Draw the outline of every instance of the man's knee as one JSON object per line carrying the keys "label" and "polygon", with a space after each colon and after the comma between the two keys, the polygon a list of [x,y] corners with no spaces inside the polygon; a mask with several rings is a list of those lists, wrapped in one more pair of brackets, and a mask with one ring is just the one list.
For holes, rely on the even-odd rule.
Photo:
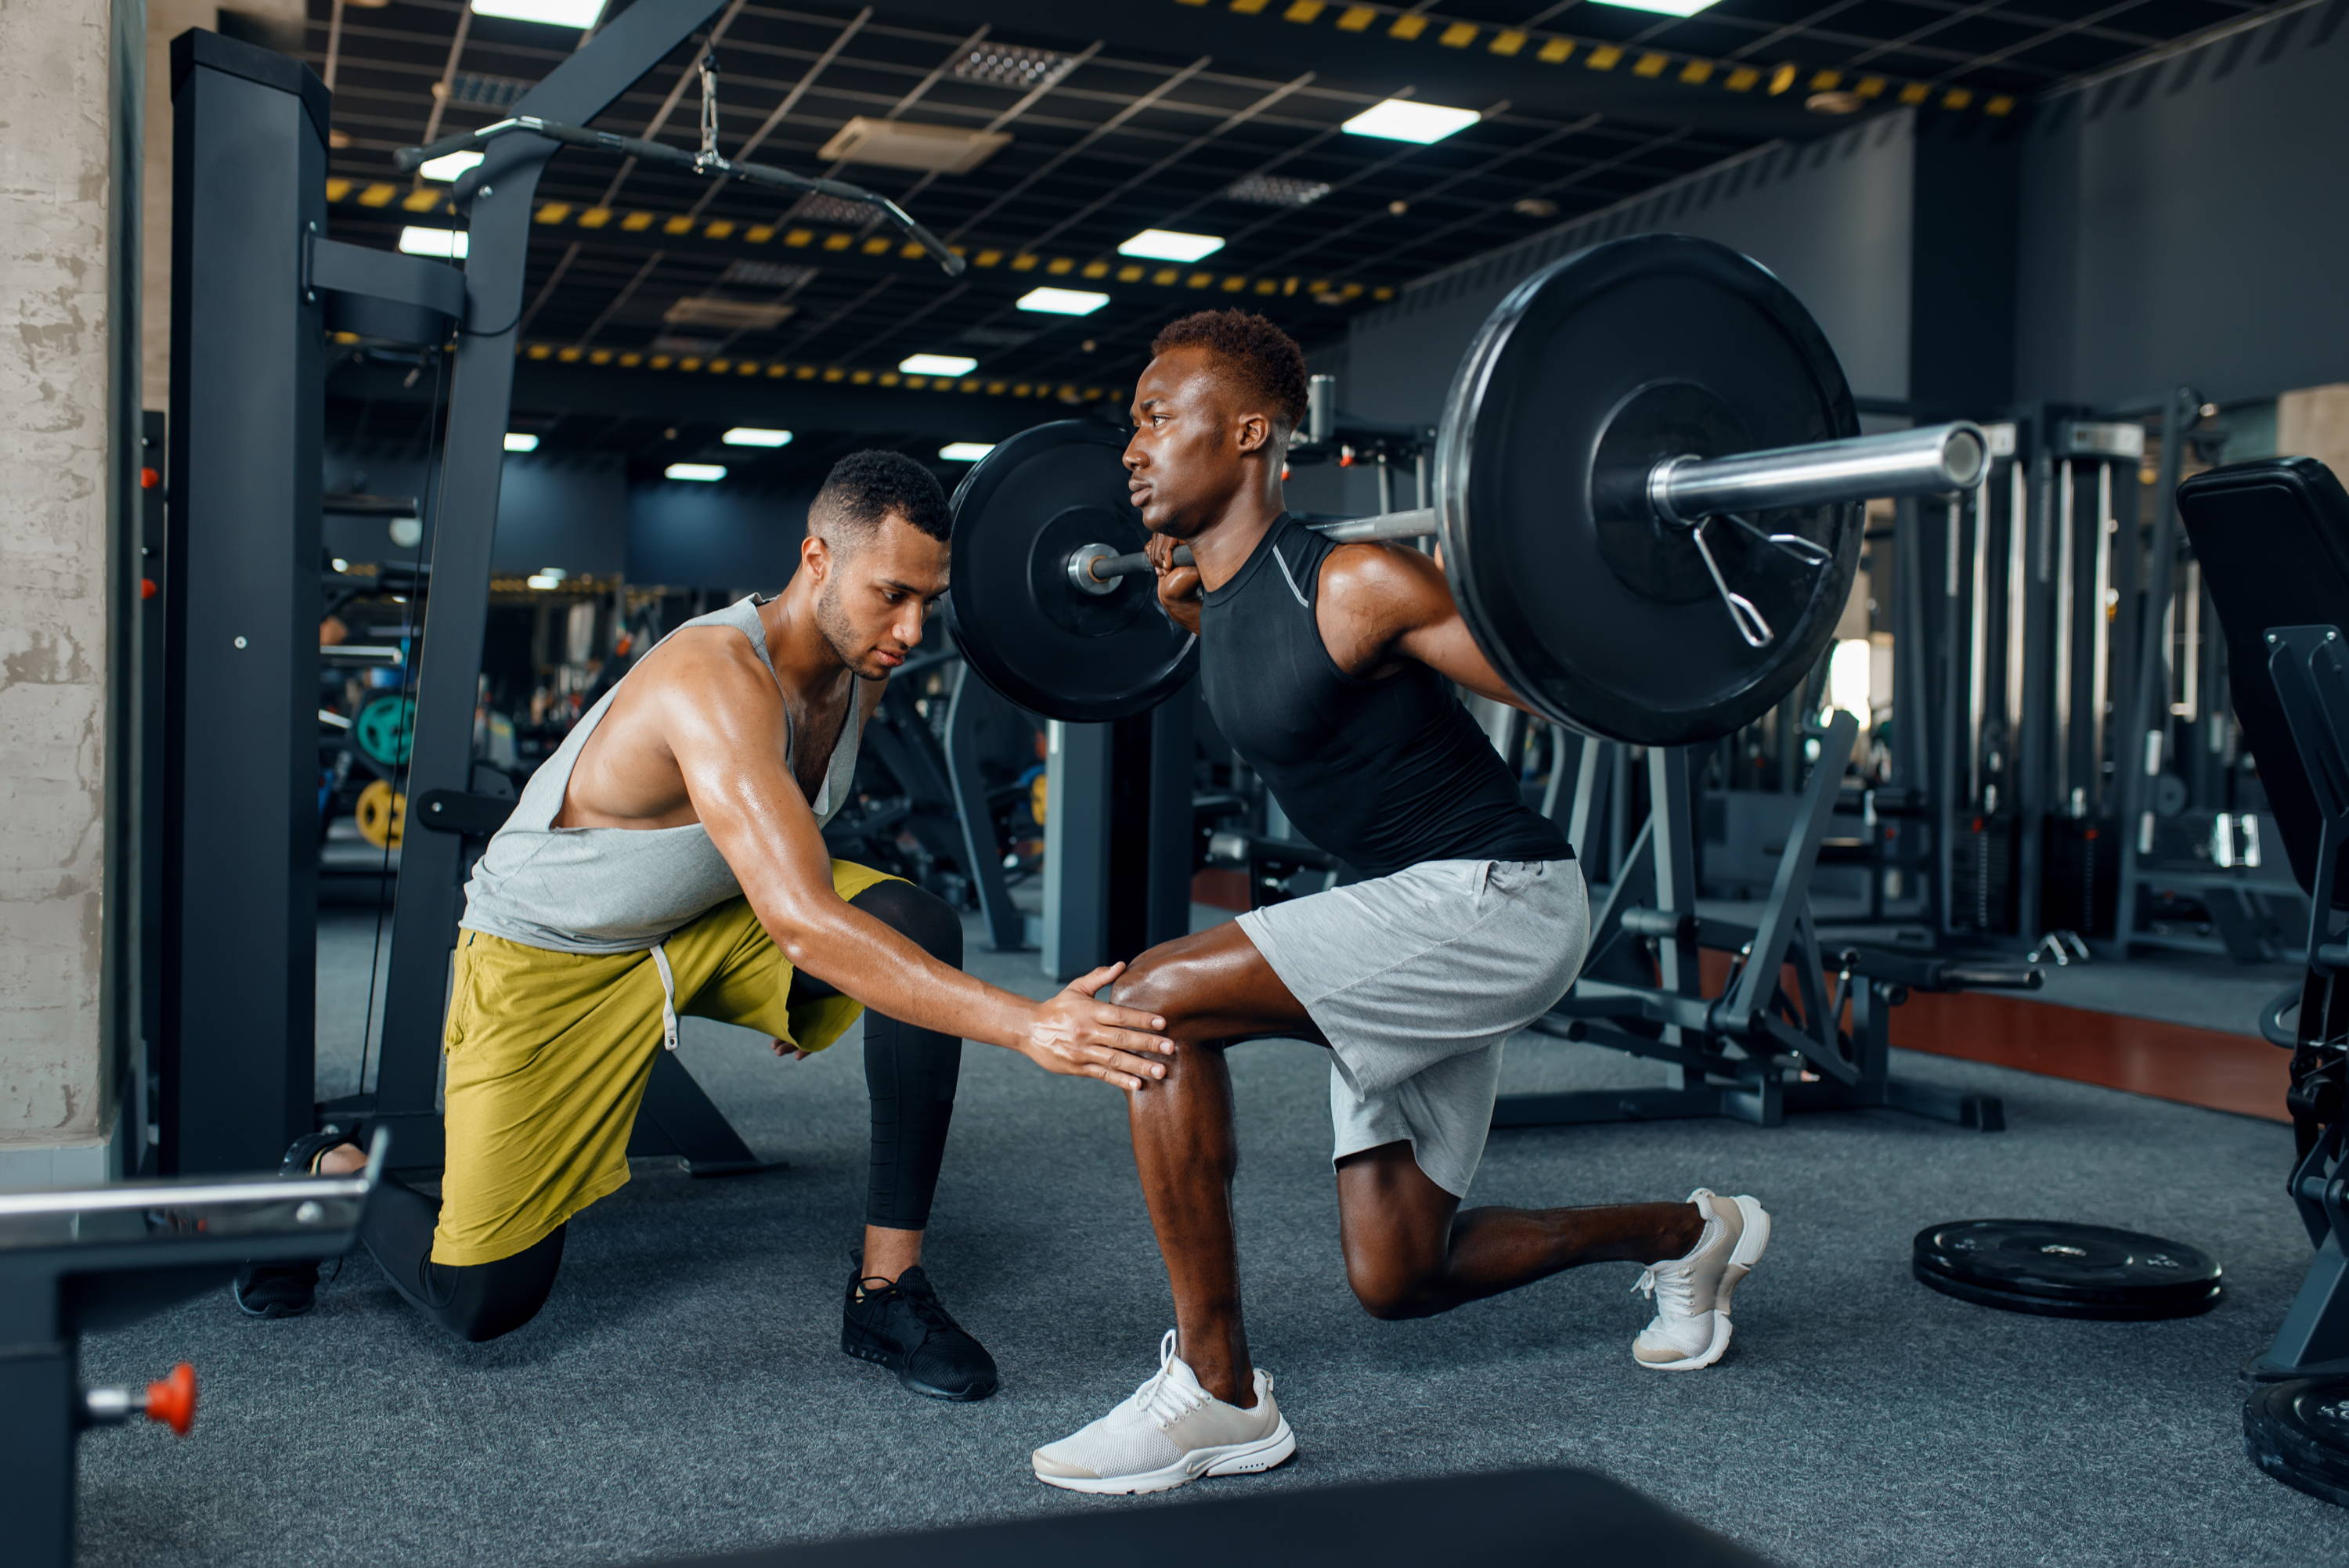
{"label": "man's knee", "polygon": [[849,900],[853,905],[895,929],[938,961],[959,968],[963,958],[963,927],[959,913],[936,895],[905,882],[891,880],[874,884]]}
{"label": "man's knee", "polygon": [[1107,995],[1114,1004],[1165,1017],[1168,1033],[1183,1040],[1188,1018],[1201,995],[1203,966],[1181,957],[1158,957],[1148,952],[1136,959]]}
{"label": "man's knee", "polygon": [[512,1332],[534,1319],[548,1298],[561,1264],[567,1227],[561,1226],[519,1253],[486,1264],[465,1265],[425,1264],[428,1284],[436,1304],[431,1315],[445,1330],[471,1343],[485,1343]]}
{"label": "man's knee", "polygon": [[1371,1317],[1388,1321],[1430,1316],[1441,1310],[1437,1295],[1428,1288],[1430,1283],[1422,1271],[1413,1267],[1374,1264],[1348,1260],[1348,1283],[1359,1303]]}

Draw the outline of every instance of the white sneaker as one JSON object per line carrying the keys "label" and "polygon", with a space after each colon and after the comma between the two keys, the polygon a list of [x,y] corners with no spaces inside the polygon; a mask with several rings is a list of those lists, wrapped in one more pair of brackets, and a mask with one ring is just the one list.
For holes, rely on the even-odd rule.
{"label": "white sneaker", "polygon": [[1261,1367],[1255,1372],[1256,1406],[1243,1410],[1206,1392],[1190,1367],[1175,1355],[1176,1334],[1170,1330],[1162,1339],[1160,1370],[1107,1415],[1060,1441],[1032,1452],[1035,1477],[1050,1485],[1087,1493],[1148,1493],[1175,1488],[1205,1476],[1268,1470],[1295,1452],[1295,1436],[1273,1400],[1273,1379]]}
{"label": "white sneaker", "polygon": [[1640,1365],[1661,1370],[1687,1370],[1710,1367],[1724,1354],[1732,1335],[1731,1304],[1735,1288],[1764,1253],[1772,1233],[1771,1216],[1750,1195],[1725,1199],[1700,1187],[1690,1197],[1706,1217],[1703,1233],[1686,1257],[1651,1264],[1633,1287],[1651,1295],[1658,1314],[1634,1340],[1633,1353]]}

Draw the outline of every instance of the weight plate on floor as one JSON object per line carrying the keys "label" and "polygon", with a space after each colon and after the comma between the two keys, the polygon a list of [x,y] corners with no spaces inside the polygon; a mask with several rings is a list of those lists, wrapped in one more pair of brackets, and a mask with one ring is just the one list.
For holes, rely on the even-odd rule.
{"label": "weight plate on floor", "polygon": [[1520,284],[1485,323],[1452,385],[1435,459],[1436,506],[1452,591],[1478,645],[1516,689],[1550,717],[1616,741],[1657,745],[1713,740],[1761,717],[1793,690],[1824,655],[1852,583],[1862,540],[1857,503],[1753,515],[1762,532],[1800,534],[1830,552],[1824,566],[1806,565],[1721,519],[1704,535],[1728,586],[1754,603],[1775,635],[1760,650],[1742,639],[1687,530],[1656,521],[1645,500],[1645,477],[1659,459],[1707,457],[1848,438],[1859,432],[1850,390],[1826,337],[1795,297],[1766,270],[1731,248],[1686,236],[1650,235],[1608,242],[1560,259]]}
{"label": "weight plate on floor", "polygon": [[1071,555],[1090,543],[1121,554],[1140,550],[1150,537],[1128,495],[1122,433],[1092,421],[1061,421],[1030,428],[1003,441],[978,463],[956,490],[948,614],[956,642],[973,668],[1012,702],[1048,717],[1089,723],[1127,717],[1155,706],[1190,676],[1196,665],[1195,638],[1174,625],[1158,607],[1152,573],[1123,576],[1104,594],[1080,590],[1067,575]]}
{"label": "weight plate on floor", "polygon": [[2337,1505],[2349,1507],[2349,1378],[2294,1379],[2257,1387],[2245,1403],[2243,1428],[2246,1454],[2260,1470],[2285,1484]]}
{"label": "weight plate on floor", "polygon": [[406,797],[382,779],[371,780],[356,799],[355,820],[361,836],[378,849],[398,849],[404,831]]}
{"label": "weight plate on floor", "polygon": [[351,727],[354,744],[367,759],[388,769],[407,765],[413,745],[416,703],[405,694],[378,696],[361,707]]}
{"label": "weight plate on floor", "polygon": [[2209,1254],[2187,1243],[2115,1228],[2063,1222],[2008,1219],[1958,1222],[1928,1227],[1913,1239],[1912,1273],[1923,1284],[1960,1299],[2033,1315],[2115,1320],[2145,1320],[2187,1316],[2209,1310],[2222,1295],[2221,1268]]}

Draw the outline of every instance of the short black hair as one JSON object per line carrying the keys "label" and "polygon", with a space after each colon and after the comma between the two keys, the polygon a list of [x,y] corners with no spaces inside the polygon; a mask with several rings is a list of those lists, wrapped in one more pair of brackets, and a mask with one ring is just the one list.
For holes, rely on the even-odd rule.
{"label": "short black hair", "polygon": [[1254,312],[1227,308],[1199,311],[1176,319],[1160,331],[1150,346],[1154,356],[1176,348],[1202,346],[1228,364],[1249,393],[1266,399],[1286,435],[1302,427],[1307,415],[1308,373],[1302,350],[1294,339],[1266,317]]}
{"label": "short black hair", "polygon": [[923,533],[942,542],[950,537],[952,515],[944,491],[936,478],[923,465],[904,454],[885,450],[863,450],[843,457],[832,467],[811,508],[811,519],[843,525],[853,537],[869,538],[886,516],[895,513]]}

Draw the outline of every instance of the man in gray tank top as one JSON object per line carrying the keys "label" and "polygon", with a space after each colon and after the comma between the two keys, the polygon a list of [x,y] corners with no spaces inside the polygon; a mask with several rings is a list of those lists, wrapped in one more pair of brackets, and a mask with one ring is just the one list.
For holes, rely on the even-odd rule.
{"label": "man in gray tank top", "polygon": [[[953,1400],[984,1398],[997,1384],[992,1358],[946,1313],[919,1263],[965,1037],[1018,1051],[1045,1069],[1139,1090],[1165,1074],[1158,1016],[1094,999],[1121,966],[1098,969],[1042,1003],[992,987],[960,971],[960,917],[939,900],[899,880],[831,857],[820,829],[847,796],[863,727],[947,587],[949,508],[934,477],[903,455],[866,451],[839,462],[812,503],[795,573],[779,596],[747,600],[679,626],[595,706],[533,779],[470,881],[447,1021],[446,1164],[441,1199],[388,1187],[372,1208],[364,1236],[397,1287],[438,1322],[470,1340],[494,1337],[531,1319],[551,1289],[569,1219],[626,1181],[628,1136],[657,1054],[676,1046],[678,1014],[712,1017],[771,1035],[779,1054],[823,1050],[865,1009],[865,1059],[874,1108],[865,1245],[844,1290],[843,1351],[889,1367],[913,1392]],[[238,1300],[257,1315],[285,1315],[308,1305],[309,1275],[266,1270],[243,1281]],[[288,1151],[293,1169],[357,1170],[360,1151],[321,1135]]]}

